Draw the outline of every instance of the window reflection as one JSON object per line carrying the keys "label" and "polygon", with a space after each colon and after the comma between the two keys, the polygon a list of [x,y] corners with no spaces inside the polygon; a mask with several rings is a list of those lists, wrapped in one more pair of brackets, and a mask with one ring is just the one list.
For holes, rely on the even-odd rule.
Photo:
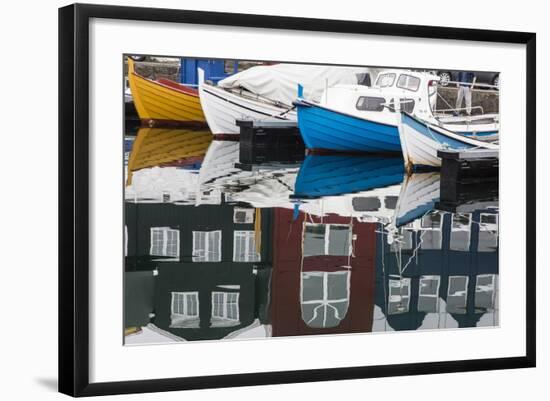
{"label": "window reflection", "polygon": [[351,253],[351,228],[349,225],[331,224],[306,224],[304,232],[303,253],[304,257],[311,256],[325,255],[344,256],[349,256]]}
{"label": "window reflection", "polygon": [[349,304],[350,291],[349,287],[350,271],[339,271],[337,272],[302,272],[301,299],[302,318],[306,325],[313,328],[329,328],[338,326],[346,316]]}

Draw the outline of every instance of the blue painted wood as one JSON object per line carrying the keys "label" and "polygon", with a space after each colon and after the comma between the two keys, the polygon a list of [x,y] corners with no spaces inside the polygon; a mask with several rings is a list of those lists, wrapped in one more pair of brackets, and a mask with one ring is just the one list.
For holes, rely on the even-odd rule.
{"label": "blue painted wood", "polygon": [[[333,110],[298,99],[295,103],[298,113],[298,125],[307,148],[312,149],[319,149],[349,152],[401,152],[400,140],[397,126],[384,124]],[[473,135],[480,136],[498,135],[498,131],[478,132],[468,132],[456,133],[465,136]]]}
{"label": "blue painted wood", "polygon": [[237,72],[238,63],[236,60],[233,65],[233,71],[229,74],[225,72],[225,60],[204,59],[186,58],[181,58],[180,78],[180,82],[187,85],[199,85],[197,68],[203,69],[205,74],[205,80],[211,81],[215,84],[219,81]]}
{"label": "blue painted wood", "polygon": [[298,125],[307,148],[314,149],[323,149],[350,152],[401,152],[400,142],[397,127],[374,122],[331,110],[317,105],[307,104],[296,102],[298,114]]}
{"label": "blue painted wood", "polygon": [[337,195],[362,191],[385,186],[398,184],[402,182],[404,172],[403,161],[400,157],[391,158],[375,156],[368,156],[308,155],[302,165],[298,174],[295,185],[295,196],[306,198]]}

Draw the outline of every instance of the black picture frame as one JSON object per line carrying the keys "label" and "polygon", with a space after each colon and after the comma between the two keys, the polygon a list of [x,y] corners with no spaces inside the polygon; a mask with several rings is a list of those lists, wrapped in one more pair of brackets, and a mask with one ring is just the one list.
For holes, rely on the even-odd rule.
{"label": "black picture frame", "polygon": [[[87,396],[257,385],[410,375],[534,367],[536,363],[536,268],[535,252],[536,246],[535,154],[536,138],[536,33],[392,24],[273,16],[81,4],[75,4],[59,8],[59,391],[72,396]],[[433,38],[522,44],[526,46],[526,131],[527,135],[526,196],[527,205],[526,214],[526,334],[525,355],[520,357],[339,368],[259,373],[94,383],[89,382],[89,262],[89,135],[88,98],[89,24],[91,18],[151,21],[260,28],[268,28],[424,38]]]}

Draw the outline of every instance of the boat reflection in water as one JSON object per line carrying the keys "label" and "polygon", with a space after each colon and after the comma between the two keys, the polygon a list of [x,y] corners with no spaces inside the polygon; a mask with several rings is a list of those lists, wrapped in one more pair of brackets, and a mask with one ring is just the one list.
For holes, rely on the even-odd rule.
{"label": "boat reflection in water", "polygon": [[172,130],[162,135],[140,130],[128,157],[128,177],[125,196],[125,344],[138,344],[181,341],[450,328],[498,325],[498,199],[469,200],[451,207],[440,201],[438,172],[404,176],[402,159],[376,156],[308,155],[302,163],[273,163],[243,166],[239,164],[239,142],[208,140],[198,132]]}

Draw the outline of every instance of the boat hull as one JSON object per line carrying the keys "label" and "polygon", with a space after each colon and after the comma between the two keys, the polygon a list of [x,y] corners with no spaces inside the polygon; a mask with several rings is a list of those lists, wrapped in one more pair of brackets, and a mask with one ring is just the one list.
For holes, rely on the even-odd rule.
{"label": "boat hull", "polygon": [[440,128],[431,126],[405,113],[401,113],[401,121],[399,127],[399,133],[404,160],[408,170],[426,167],[441,167],[441,160],[437,154],[438,150],[444,149],[453,150],[464,150],[477,148],[482,149],[498,149],[498,145],[488,143],[456,134]]}
{"label": "boat hull", "polygon": [[280,107],[240,96],[236,94],[214,86],[202,83],[199,87],[200,100],[209,127],[213,134],[219,135],[224,134],[240,134],[240,129],[236,124],[236,120],[275,121],[297,121],[296,112],[284,107]]}
{"label": "boat hull", "polygon": [[440,172],[428,172],[406,176],[402,184],[395,212],[394,226],[400,227],[409,223],[423,216],[435,208],[435,203],[439,200],[440,194]]}
{"label": "boat hull", "polygon": [[364,119],[343,113],[298,99],[295,103],[298,113],[298,125],[306,147],[310,149],[349,152],[400,152],[401,150],[397,126],[388,125]]}
{"label": "boat hull", "polygon": [[174,82],[166,80],[158,81],[154,81],[141,76],[135,72],[133,60],[128,59],[128,79],[133,99],[139,118],[145,125],[154,126],[168,125],[173,126],[206,126],[206,120],[201,107],[199,96],[197,91]]}
{"label": "boat hull", "polygon": [[333,196],[370,190],[376,188],[398,184],[402,181],[404,171],[402,162],[400,158],[389,158],[377,156],[308,155],[300,168],[295,184],[294,197],[303,199]]}

